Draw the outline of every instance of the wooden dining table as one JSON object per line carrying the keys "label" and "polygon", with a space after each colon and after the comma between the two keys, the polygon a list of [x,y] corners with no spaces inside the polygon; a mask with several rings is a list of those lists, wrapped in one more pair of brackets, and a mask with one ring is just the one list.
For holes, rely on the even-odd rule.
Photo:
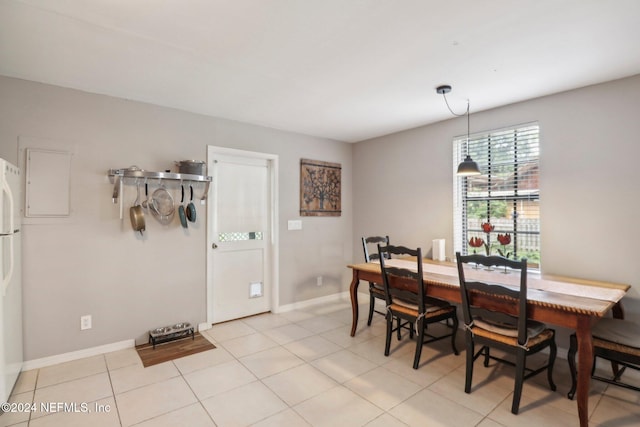
{"label": "wooden dining table", "polygon": [[[621,300],[629,289],[629,285],[554,276],[545,276],[529,273],[527,280],[528,293],[527,302],[530,317],[541,322],[553,324],[575,330],[578,343],[577,407],[581,427],[588,427],[588,398],[593,360],[593,345],[591,332],[593,325],[610,311],[614,312],[614,317],[622,317]],[[454,303],[460,303],[461,299],[457,267],[455,263],[426,260],[422,262],[427,295],[444,299]],[[358,322],[358,285],[361,280],[382,284],[381,268],[377,262],[347,265],[352,269],[353,277],[350,287],[352,311],[352,321],[351,336],[355,335]],[[518,283],[518,274],[497,270],[491,271],[466,267],[465,273],[466,279],[479,280],[516,287]],[[384,263],[394,266],[416,269],[416,260],[392,259]]]}

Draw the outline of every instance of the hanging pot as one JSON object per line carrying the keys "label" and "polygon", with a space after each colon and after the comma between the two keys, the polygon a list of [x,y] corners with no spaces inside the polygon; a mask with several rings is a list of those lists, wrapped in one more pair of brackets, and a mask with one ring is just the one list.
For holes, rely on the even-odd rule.
{"label": "hanging pot", "polygon": [[193,202],[193,188],[190,184],[190,203],[187,205],[186,212],[187,219],[192,222],[196,222],[196,208],[194,203]]}
{"label": "hanging pot", "polygon": [[178,211],[180,222],[183,228],[188,228],[188,226],[187,219],[185,214],[184,199],[184,185],[182,185],[181,188],[181,203],[179,207],[178,206]]}
{"label": "hanging pot", "polygon": [[139,231],[141,235],[145,229],[145,223],[144,214],[142,208],[139,203],[140,203],[140,188],[138,183],[137,185],[137,196],[133,206],[130,209],[130,217],[132,225],[133,230],[137,232]]}
{"label": "hanging pot", "polygon": [[206,164],[204,161],[190,160],[184,160],[180,161],[176,161],[175,163],[178,167],[178,173],[185,174],[202,175],[202,176],[206,175]]}

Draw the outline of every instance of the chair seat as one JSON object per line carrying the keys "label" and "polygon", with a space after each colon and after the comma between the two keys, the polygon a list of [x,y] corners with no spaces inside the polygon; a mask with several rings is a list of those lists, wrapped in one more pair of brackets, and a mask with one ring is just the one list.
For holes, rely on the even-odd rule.
{"label": "chair seat", "polygon": [[[474,325],[491,332],[509,337],[518,337],[518,332],[517,319],[513,317],[513,322],[505,323],[479,317],[475,317],[474,320]],[[527,331],[529,339],[530,339],[538,335],[547,329],[545,324],[540,322],[529,319],[527,322]]]}
{"label": "chair seat", "polygon": [[620,319],[608,318],[603,318],[593,327],[592,332],[593,337],[602,340],[634,348],[640,349],[640,324]]}
{"label": "chair seat", "polygon": [[595,325],[592,331],[594,342],[594,347],[600,347],[612,350],[640,356],[640,324],[619,319],[607,318],[603,318]]}
{"label": "chair seat", "polygon": [[[637,391],[640,391],[640,387],[621,379],[626,367],[640,372],[640,324],[621,319],[609,318],[604,318],[599,320],[592,329],[594,356],[594,365],[592,373],[592,378],[603,382]],[[573,399],[577,388],[577,376],[575,358],[578,348],[576,333],[570,335],[570,348],[567,356],[572,380],[572,386],[568,394],[568,399]],[[608,360],[612,363],[612,376],[599,375],[595,373],[595,366],[597,358]]]}
{"label": "chair seat", "polygon": [[[418,306],[409,302],[398,299],[395,299],[393,304],[391,304],[390,309],[394,311],[418,318]],[[426,318],[438,316],[445,313],[449,313],[456,310],[455,306],[453,306],[447,303],[446,305],[427,305],[425,308],[425,316]]]}
{"label": "chair seat", "polygon": [[[515,347],[519,346],[517,339],[517,337],[508,336],[479,327],[474,321],[474,325],[471,329],[473,334],[482,337],[508,345]],[[526,344],[526,348],[531,348],[546,341],[554,338],[554,331],[551,329],[545,329],[535,336],[530,336],[529,340]]]}

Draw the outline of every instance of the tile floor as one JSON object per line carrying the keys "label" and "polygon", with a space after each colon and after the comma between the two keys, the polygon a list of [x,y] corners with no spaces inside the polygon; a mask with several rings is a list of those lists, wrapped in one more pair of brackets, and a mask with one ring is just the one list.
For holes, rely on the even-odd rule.
{"label": "tile floor", "polygon": [[[472,394],[463,393],[464,373],[464,354],[453,356],[448,340],[424,346],[420,369],[412,370],[413,343],[407,338],[393,343],[390,357],[383,356],[385,325],[383,317],[376,315],[370,328],[362,321],[354,338],[349,336],[351,313],[349,301],[280,314],[266,314],[217,325],[202,333],[218,347],[213,350],[144,369],[134,349],[114,352],[22,373],[10,402],[34,403],[37,411],[20,413],[5,413],[0,416],[0,426],[106,426],[262,426],[456,426],[519,426],[578,426],[576,403],[565,398],[570,382],[564,353],[560,353],[554,377],[559,389],[551,393],[541,375],[525,383],[519,416],[510,413],[513,383],[512,369],[498,364],[485,368],[477,362]],[[636,426],[640,424],[640,393],[594,382],[590,399],[591,426]],[[463,336],[459,334],[459,349],[463,348]],[[360,313],[367,313],[364,304]]]}

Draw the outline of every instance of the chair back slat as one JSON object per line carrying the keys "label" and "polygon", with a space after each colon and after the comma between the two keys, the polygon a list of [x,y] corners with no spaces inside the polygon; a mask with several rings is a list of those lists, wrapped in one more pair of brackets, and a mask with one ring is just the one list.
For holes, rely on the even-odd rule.
{"label": "chair back slat", "polygon": [[383,244],[384,246],[389,245],[389,236],[373,236],[369,237],[361,237],[363,247],[365,262],[369,262],[373,260],[378,260],[380,255],[376,252],[369,252],[369,245],[374,245],[375,248],[379,244]]}
{"label": "chair back slat", "polygon": [[418,272],[407,269],[389,266],[385,262],[385,268],[388,275],[416,280],[418,280]]}
{"label": "chair back slat", "polygon": [[516,290],[500,285],[496,284],[473,281],[473,282],[467,280],[466,285],[467,289],[476,291],[479,293],[483,293],[499,297],[511,298],[515,300],[519,299],[521,296],[521,289]]}
{"label": "chair back slat", "polygon": [[522,267],[522,258],[520,261],[513,260],[500,256],[493,255],[489,256],[478,254],[471,254],[469,255],[460,255],[464,259],[463,263],[469,263],[480,264],[486,267],[507,267],[518,270]]}

